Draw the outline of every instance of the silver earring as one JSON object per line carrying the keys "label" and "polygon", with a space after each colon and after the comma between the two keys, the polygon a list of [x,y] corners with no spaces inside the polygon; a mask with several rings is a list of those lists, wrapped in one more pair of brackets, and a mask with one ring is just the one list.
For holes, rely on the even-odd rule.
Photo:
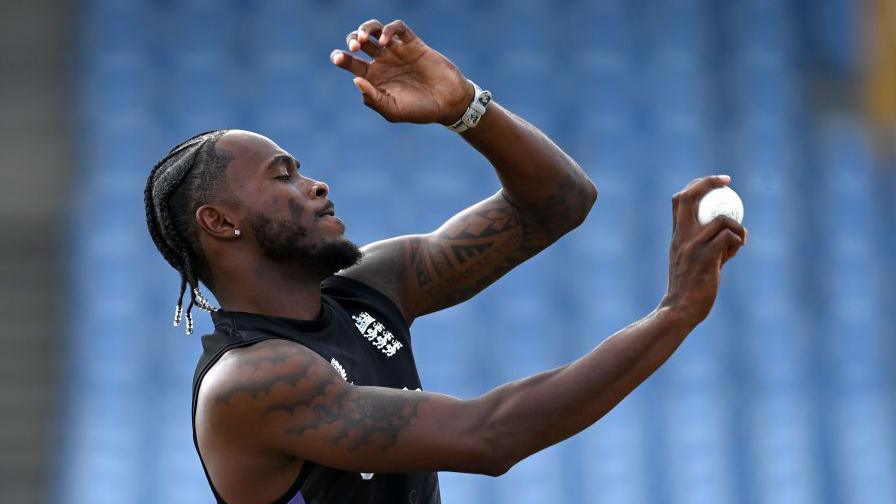
{"label": "silver earring", "polygon": [[238,229],[234,229],[234,236],[237,237],[241,236],[241,231]]}

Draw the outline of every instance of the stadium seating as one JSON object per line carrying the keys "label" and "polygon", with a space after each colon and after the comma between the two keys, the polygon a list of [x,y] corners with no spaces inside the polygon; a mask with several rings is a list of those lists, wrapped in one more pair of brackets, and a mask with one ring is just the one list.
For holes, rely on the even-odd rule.
{"label": "stadium seating", "polygon": [[[490,166],[458,138],[438,126],[390,125],[363,105],[347,74],[329,64],[328,54],[360,20],[402,18],[504,104],[546,131],[578,160],[601,189],[599,201],[582,227],[468,303],[414,323],[415,351],[425,389],[471,398],[499,384],[568,362],[653,308],[665,289],[671,195],[697,175],[729,172],[744,201],[751,244],[727,267],[716,309],[664,368],[594,427],[521,463],[501,479],[442,473],[443,500],[470,503],[896,503],[896,379],[892,364],[896,319],[893,175],[878,171],[859,116],[826,108],[812,97],[813,61],[843,74],[855,67],[853,8],[846,0],[797,1],[753,0],[452,1],[318,2],[225,0],[155,1],[85,0],[78,63],[79,151],[71,247],[66,424],[59,461],[58,501],[96,504],[212,502],[190,435],[190,382],[200,344],[170,325],[179,280],[157,253],[144,226],[142,188],[149,170],[168,149],[190,135],[213,128],[246,128],[266,134],[299,158],[307,175],[326,181],[353,240],[363,243],[404,233],[425,232],[499,188]],[[212,327],[199,311],[197,333]],[[821,14],[805,18],[800,14],[811,7]]]}

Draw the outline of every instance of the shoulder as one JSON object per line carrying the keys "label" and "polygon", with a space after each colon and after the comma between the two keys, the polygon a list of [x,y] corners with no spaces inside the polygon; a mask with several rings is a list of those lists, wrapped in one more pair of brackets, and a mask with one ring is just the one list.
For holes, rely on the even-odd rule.
{"label": "shoulder", "polygon": [[203,384],[225,382],[235,378],[251,376],[274,370],[281,364],[293,358],[299,357],[310,350],[295,342],[278,338],[269,338],[250,345],[231,349],[224,353],[207,374]]}
{"label": "shoulder", "polygon": [[228,350],[208,371],[199,386],[196,417],[197,427],[204,424],[217,430],[235,428],[243,434],[247,426],[259,424],[272,404],[295,395],[296,390],[319,387],[325,382],[339,383],[333,377],[335,373],[328,363],[313,351],[297,343],[281,339],[267,339],[249,346]]}
{"label": "shoulder", "polygon": [[405,298],[404,281],[417,250],[424,239],[425,235],[407,235],[380,241],[366,245],[362,247],[363,257],[358,264],[338,273],[337,277],[348,278],[356,281],[376,291],[384,296],[400,310],[403,319],[410,323],[411,319],[407,315],[404,303]]}

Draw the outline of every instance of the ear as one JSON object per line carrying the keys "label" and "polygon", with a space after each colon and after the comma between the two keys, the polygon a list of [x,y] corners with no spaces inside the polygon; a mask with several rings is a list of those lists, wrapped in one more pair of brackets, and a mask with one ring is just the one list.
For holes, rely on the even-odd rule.
{"label": "ear", "polygon": [[235,231],[238,227],[231,219],[227,211],[220,207],[213,205],[201,205],[196,212],[196,217],[197,225],[208,234],[217,238],[224,239],[233,239],[237,237]]}

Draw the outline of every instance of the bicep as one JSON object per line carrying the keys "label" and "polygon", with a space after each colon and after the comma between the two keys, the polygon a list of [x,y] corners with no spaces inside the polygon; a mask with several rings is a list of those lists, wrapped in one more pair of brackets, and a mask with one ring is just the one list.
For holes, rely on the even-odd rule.
{"label": "bicep", "polygon": [[261,364],[249,364],[250,373],[215,392],[216,415],[225,418],[243,433],[251,425],[260,449],[289,455],[341,470],[361,472],[401,472],[421,470],[447,470],[479,472],[488,466],[483,458],[489,452],[477,440],[476,403],[428,392],[357,386],[348,383],[322,358],[304,347],[288,342],[276,342],[253,357]]}
{"label": "bicep", "polygon": [[438,229],[408,245],[406,254],[410,266],[403,279],[404,298],[410,300],[406,309],[416,317],[452,306],[470,298],[493,283],[515,267],[542,250],[559,237],[546,232],[546,228],[516,207],[500,191],[491,197],[458,213]]}
{"label": "bicep", "polygon": [[404,236],[370,244],[363,248],[364,257],[359,264],[339,273],[367,284],[383,292],[397,304],[409,323],[417,317],[455,305],[470,298],[487,287],[515,267],[542,250],[558,238],[561,234],[549,232],[547,227],[516,207],[500,192],[456,214],[436,230],[428,234]]}

